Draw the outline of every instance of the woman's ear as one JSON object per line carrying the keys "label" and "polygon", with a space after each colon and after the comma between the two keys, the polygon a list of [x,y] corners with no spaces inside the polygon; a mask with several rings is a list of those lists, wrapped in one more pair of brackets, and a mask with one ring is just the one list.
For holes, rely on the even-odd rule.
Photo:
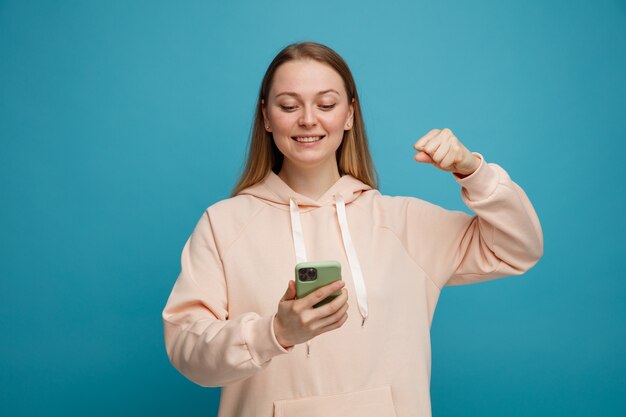
{"label": "woman's ear", "polygon": [[261,99],[261,108],[263,116],[264,122],[264,126],[266,131],[270,132],[271,130],[268,117],[264,99]]}
{"label": "woman's ear", "polygon": [[355,99],[353,98],[351,103],[349,106],[349,111],[344,128],[344,130],[349,130],[351,129],[353,125],[354,111],[354,103]]}

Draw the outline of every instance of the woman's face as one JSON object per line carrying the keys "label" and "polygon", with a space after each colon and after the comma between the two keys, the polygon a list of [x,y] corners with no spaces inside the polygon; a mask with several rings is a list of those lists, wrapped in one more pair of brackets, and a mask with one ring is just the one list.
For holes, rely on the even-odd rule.
{"label": "woman's face", "polygon": [[267,103],[263,102],[263,112],[266,130],[272,132],[274,142],[285,158],[283,164],[291,164],[300,168],[337,168],[335,154],[342,141],[344,131],[351,129],[353,122],[353,105],[349,102],[342,78],[336,71],[326,64],[310,59],[287,61],[276,70],[268,96]]}

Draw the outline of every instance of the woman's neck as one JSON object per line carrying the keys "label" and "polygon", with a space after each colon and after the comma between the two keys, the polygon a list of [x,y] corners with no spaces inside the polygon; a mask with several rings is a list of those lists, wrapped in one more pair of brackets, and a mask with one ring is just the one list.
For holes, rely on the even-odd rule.
{"label": "woman's neck", "polygon": [[323,169],[320,167],[313,167],[309,168],[295,167],[288,163],[284,163],[278,175],[289,187],[298,193],[314,200],[319,199],[340,177],[339,171],[336,163],[329,167]]}

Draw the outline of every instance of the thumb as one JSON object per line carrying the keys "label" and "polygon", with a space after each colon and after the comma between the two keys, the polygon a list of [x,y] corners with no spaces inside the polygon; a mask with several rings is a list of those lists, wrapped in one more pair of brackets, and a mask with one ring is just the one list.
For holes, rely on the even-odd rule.
{"label": "thumb", "polygon": [[290,280],[286,291],[281,299],[281,301],[293,300],[296,296],[295,281],[291,280]]}
{"label": "thumb", "polygon": [[426,153],[422,151],[421,151],[414,156],[414,158],[417,162],[428,163],[432,164],[433,162],[432,158]]}

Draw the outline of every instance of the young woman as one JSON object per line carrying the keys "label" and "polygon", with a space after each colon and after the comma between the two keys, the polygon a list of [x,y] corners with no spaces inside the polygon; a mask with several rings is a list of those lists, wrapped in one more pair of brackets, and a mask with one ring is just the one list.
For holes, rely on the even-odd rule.
{"label": "young woman", "polygon": [[[286,46],[272,61],[262,82],[247,164],[232,196],[207,208],[182,251],[182,268],[163,313],[166,350],[173,365],[186,377],[203,386],[222,386],[220,417],[248,416],[401,417],[430,415],[430,325],[442,286],[474,283],[526,272],[542,257],[543,241],[540,223],[527,196],[499,165],[487,163],[480,154],[470,152],[449,129],[433,129],[415,143],[415,160],[448,171],[461,187],[462,199],[476,215],[449,211],[414,197],[388,197],[378,193],[355,84],[347,64],[336,52],[320,44],[306,42]],[[342,264],[342,279],[297,300],[293,278],[296,262],[334,259]],[[318,308],[312,306],[341,288],[341,296]]]}

